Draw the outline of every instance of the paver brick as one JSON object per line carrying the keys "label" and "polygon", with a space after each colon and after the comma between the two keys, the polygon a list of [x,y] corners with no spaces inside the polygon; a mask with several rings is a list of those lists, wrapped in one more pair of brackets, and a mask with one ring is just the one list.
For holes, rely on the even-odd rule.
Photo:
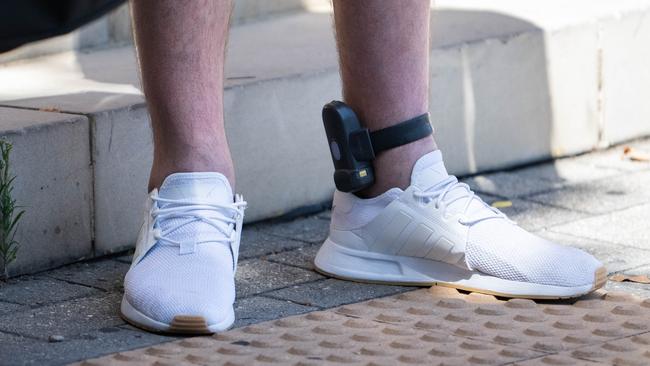
{"label": "paver brick", "polygon": [[114,258],[117,261],[124,263],[131,264],[132,262],[133,254],[134,250],[129,250],[123,253],[126,253],[122,255],[120,255]]}
{"label": "paver brick", "polygon": [[[622,210],[602,215],[575,221],[564,225],[559,225],[552,228],[553,231],[605,241],[650,250],[650,224],[648,220],[650,213],[650,204],[644,204]],[[650,257],[647,257],[647,262],[650,262]]]}
{"label": "paver brick", "polygon": [[462,181],[470,185],[473,190],[479,193],[485,193],[507,198],[516,198],[553,190],[563,187],[561,183],[524,177],[519,175],[515,172],[498,172],[496,173],[476,176],[462,179]]}
{"label": "paver brick", "polygon": [[320,279],[323,277],[315,272],[271,262],[260,259],[251,259],[239,262],[236,277],[236,282],[237,298],[241,298],[289,286]]}
{"label": "paver brick", "polygon": [[25,307],[24,305],[17,304],[0,301],[0,316],[9,313],[14,312],[21,309]]}
{"label": "paver brick", "polygon": [[39,341],[33,339],[6,333],[0,331],[0,365],[5,366],[9,366],[26,364],[22,359],[24,349],[29,348],[30,345],[34,343],[42,345]]}
{"label": "paver brick", "polygon": [[[627,172],[650,170],[650,163],[644,162],[634,161],[624,158],[623,149],[624,151],[624,146],[617,146],[610,149],[595,151],[582,155],[570,158],[567,158],[577,163],[603,169],[614,169],[624,173]],[[648,140],[646,139],[631,142],[625,145],[641,151],[650,152],[650,148]]]}
{"label": "paver brick", "polygon": [[650,202],[650,192],[647,188],[650,184],[650,170],[622,175],[617,177],[566,186],[562,189],[530,196],[527,199],[544,204],[557,206],[579,211],[595,214],[604,214],[645,203]]}
{"label": "paver brick", "polygon": [[29,309],[0,316],[0,330],[34,338],[45,339],[54,334],[66,336],[70,336],[88,332],[97,329],[125,324],[118,313],[121,294],[109,294],[66,301],[34,309]]}
{"label": "paver brick", "polygon": [[324,308],[328,308],[344,304],[361,301],[373,298],[396,294],[410,290],[412,287],[370,284],[332,279],[328,279],[323,281],[314,282],[302,285],[291,286],[277,291],[270,292],[265,296],[291,301],[309,306],[316,306]]}
{"label": "paver brick", "polygon": [[102,292],[89,287],[73,284],[42,276],[24,276],[15,279],[11,279],[8,283],[0,286],[0,300],[16,303],[24,305],[35,306],[98,294]]}
{"label": "paver brick", "polygon": [[597,165],[590,161],[584,161],[583,156],[558,159],[551,162],[536,165],[514,171],[513,173],[523,178],[532,179],[536,179],[565,185],[579,183],[617,176],[621,174],[621,170],[611,167],[601,166]]}
{"label": "paver brick", "polygon": [[[573,211],[563,208],[549,206],[523,199],[509,199],[512,205],[509,207],[498,208],[501,211],[523,228],[530,231],[538,230],[556,225],[574,221],[578,219],[590,216],[584,213]],[[503,199],[488,195],[480,195],[483,200],[488,204],[492,204]]]}
{"label": "paver brick", "polygon": [[108,327],[96,330],[76,336],[65,337],[63,342],[51,343],[46,340],[39,340],[0,333],[0,365],[4,366],[15,365],[62,365],[92,357],[97,357],[115,352],[142,347],[173,340],[177,338],[163,336],[139,331],[134,328],[130,329],[126,327]]}
{"label": "paver brick", "polygon": [[314,271],[313,261],[320,247],[319,243],[318,244],[308,245],[289,251],[273,255],[266,257],[270,261],[299,267]]}
{"label": "paver brick", "polygon": [[[624,274],[627,275],[644,275],[650,277],[650,264],[646,264],[641,266],[630,268],[621,272]],[[650,256],[647,257],[650,258]]]}
{"label": "paver brick", "polygon": [[266,255],[270,255],[275,253],[300,247],[305,245],[304,242],[285,237],[279,237],[269,233],[270,229],[265,224],[257,225],[244,225],[240,246],[239,259],[244,259]]}
{"label": "paver brick", "polygon": [[287,222],[272,222],[267,224],[267,232],[278,237],[293,239],[316,244],[322,244],[327,237],[329,229],[329,221],[321,219],[313,215],[300,218]]}
{"label": "paver brick", "polygon": [[124,277],[129,267],[129,264],[114,260],[101,260],[90,262],[73,264],[47,273],[47,276],[65,281],[107,290],[121,289]]}
{"label": "paver brick", "polygon": [[610,280],[605,285],[604,289],[608,291],[614,291],[623,293],[627,293],[641,297],[646,298],[650,298],[650,285],[641,283],[627,282],[629,281],[622,282],[618,282]]}
{"label": "paver brick", "polygon": [[234,326],[235,328],[255,323],[308,312],[318,310],[316,307],[310,307],[298,304],[285,300],[281,300],[260,296],[254,296],[235,301],[235,308],[236,320]]}

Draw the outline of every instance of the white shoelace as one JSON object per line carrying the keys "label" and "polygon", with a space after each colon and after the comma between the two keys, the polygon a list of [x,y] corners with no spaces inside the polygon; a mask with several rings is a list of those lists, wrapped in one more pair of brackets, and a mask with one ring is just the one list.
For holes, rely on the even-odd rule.
{"label": "white shoelace", "polygon": [[[435,208],[441,210],[443,217],[446,217],[447,209],[451,204],[457,201],[465,200],[465,204],[460,212],[464,217],[459,218],[459,223],[470,226],[482,221],[490,219],[505,219],[510,221],[505,215],[497,209],[485,203],[481,198],[477,196],[466,183],[459,182],[455,176],[449,176],[435,186],[426,191],[422,192],[417,191],[413,193],[416,198],[422,199],[427,203],[433,201]],[[472,203],[476,199],[485,210],[475,208],[474,212],[468,212]],[[453,197],[449,197],[449,192],[462,190],[461,193]],[[470,215],[477,215],[481,213],[483,214],[470,219]]]}
{"label": "white shoelace", "polygon": [[[167,207],[154,209],[151,214],[154,221],[154,238],[162,245],[180,246],[180,254],[194,253],[195,245],[208,242],[219,242],[231,244],[238,240],[238,236],[241,231],[244,213],[247,204],[240,195],[236,195],[235,202],[231,205],[224,205],[195,202],[191,200],[179,200],[162,198],[153,193],[150,198],[158,205],[163,202]],[[205,240],[187,242],[171,240],[168,235],[184,226],[198,221],[201,221],[215,228],[223,237],[215,236]],[[186,219],[173,225],[166,225],[165,231],[160,229],[160,223],[166,220],[184,218]],[[223,223],[227,224],[225,229]]]}

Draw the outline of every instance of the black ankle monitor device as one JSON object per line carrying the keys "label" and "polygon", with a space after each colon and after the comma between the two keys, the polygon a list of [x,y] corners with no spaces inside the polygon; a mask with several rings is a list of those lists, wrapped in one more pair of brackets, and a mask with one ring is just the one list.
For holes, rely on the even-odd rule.
{"label": "black ankle monitor device", "polygon": [[378,154],[384,151],[413,142],[432,134],[433,130],[430,123],[428,113],[383,129],[371,132],[366,128],[362,127],[361,123],[352,109],[344,103],[339,101],[332,101],[324,106],[322,114],[323,121],[335,169],[334,178],[337,189],[344,192],[355,192],[371,186],[374,182],[374,172],[372,162]]}

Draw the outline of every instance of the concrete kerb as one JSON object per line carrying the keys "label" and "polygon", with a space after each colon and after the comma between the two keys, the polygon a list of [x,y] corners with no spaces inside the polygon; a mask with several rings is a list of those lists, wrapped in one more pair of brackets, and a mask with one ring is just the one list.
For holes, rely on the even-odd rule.
{"label": "concrete kerb", "polygon": [[26,212],[19,224],[16,237],[21,246],[16,262],[10,266],[10,274],[20,274],[75,261],[92,256],[91,239],[92,231],[90,219],[92,207],[92,175],[90,167],[89,124],[87,117],[76,115],[0,107],[4,123],[0,130],[0,134],[8,139],[14,146],[11,158],[11,173],[16,176],[13,195],[19,205],[23,206]]}

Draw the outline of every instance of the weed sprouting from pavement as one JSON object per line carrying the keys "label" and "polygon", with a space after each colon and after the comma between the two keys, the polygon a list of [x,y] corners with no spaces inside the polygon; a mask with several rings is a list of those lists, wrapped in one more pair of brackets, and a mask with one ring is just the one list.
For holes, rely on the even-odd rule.
{"label": "weed sprouting from pavement", "polygon": [[8,266],[16,259],[19,246],[19,243],[15,240],[15,236],[18,223],[25,211],[20,209],[12,195],[13,191],[13,183],[16,177],[11,175],[10,170],[10,156],[13,145],[4,139],[0,139],[0,271],[0,280],[8,280]]}

